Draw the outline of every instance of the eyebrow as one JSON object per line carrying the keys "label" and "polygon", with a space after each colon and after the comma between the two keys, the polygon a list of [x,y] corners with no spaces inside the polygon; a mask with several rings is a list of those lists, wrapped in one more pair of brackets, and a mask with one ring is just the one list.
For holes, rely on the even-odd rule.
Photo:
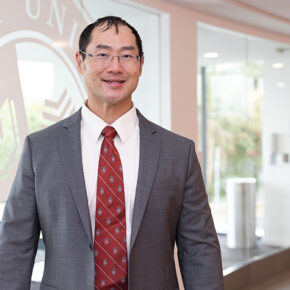
{"label": "eyebrow", "polygon": [[[96,49],[103,49],[112,50],[112,47],[107,45],[99,44],[96,47]],[[133,51],[131,50],[136,50],[136,48],[134,46],[130,45],[128,46],[124,46],[119,49],[122,51],[129,50]]]}
{"label": "eyebrow", "polygon": [[130,45],[131,46],[127,46],[121,47],[122,52],[124,50],[136,50],[135,47]]}
{"label": "eyebrow", "polygon": [[98,49],[111,49],[111,47],[107,45],[100,44],[95,47]]}

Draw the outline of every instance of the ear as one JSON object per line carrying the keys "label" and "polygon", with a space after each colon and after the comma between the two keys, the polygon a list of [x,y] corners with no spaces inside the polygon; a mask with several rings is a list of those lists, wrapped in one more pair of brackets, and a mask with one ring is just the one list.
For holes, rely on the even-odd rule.
{"label": "ear", "polygon": [[140,77],[142,73],[142,70],[144,62],[144,56],[143,56],[140,61],[139,74]]}
{"label": "ear", "polygon": [[77,51],[75,55],[76,59],[77,67],[79,73],[82,74],[83,74],[83,59],[81,54],[80,51]]}

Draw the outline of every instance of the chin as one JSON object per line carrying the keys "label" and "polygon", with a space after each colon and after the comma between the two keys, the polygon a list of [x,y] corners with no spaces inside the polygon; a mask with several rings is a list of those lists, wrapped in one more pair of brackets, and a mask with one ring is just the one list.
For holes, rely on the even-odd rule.
{"label": "chin", "polygon": [[113,97],[111,98],[106,98],[106,102],[109,104],[114,105],[118,104],[122,102],[122,99]]}
{"label": "chin", "polygon": [[130,98],[129,97],[115,96],[110,96],[105,98],[108,104],[115,105],[123,103],[130,102]]}

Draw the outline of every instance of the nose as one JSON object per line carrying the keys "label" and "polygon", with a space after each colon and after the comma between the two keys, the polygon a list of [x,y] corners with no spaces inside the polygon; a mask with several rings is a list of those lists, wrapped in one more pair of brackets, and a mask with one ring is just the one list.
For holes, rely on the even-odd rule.
{"label": "nose", "polygon": [[120,57],[118,56],[112,56],[111,62],[110,63],[108,67],[108,70],[114,72],[114,73],[122,71],[123,69],[122,65],[120,63]]}

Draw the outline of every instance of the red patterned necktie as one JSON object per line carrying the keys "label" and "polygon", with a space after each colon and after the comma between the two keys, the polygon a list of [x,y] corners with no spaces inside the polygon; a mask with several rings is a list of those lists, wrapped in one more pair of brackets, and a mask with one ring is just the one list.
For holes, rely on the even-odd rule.
{"label": "red patterned necktie", "polygon": [[108,126],[103,129],[102,134],[104,138],[101,148],[99,161],[97,187],[96,215],[95,220],[95,238],[94,242],[95,262],[95,289],[110,290],[115,290],[119,289],[128,290],[127,271],[128,267],[127,258],[125,206],[123,175],[121,161],[113,140],[116,134],[116,130],[112,127]]}

